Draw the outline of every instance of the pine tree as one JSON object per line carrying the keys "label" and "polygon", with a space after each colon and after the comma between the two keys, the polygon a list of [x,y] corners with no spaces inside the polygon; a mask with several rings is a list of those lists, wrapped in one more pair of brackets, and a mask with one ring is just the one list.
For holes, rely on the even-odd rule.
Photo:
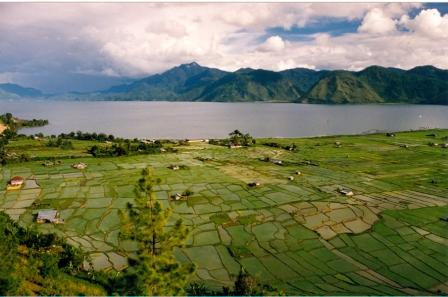
{"label": "pine tree", "polygon": [[194,265],[183,265],[177,262],[173,253],[175,248],[183,247],[189,232],[180,219],[172,226],[166,226],[173,211],[169,208],[163,208],[156,198],[153,187],[160,183],[160,179],[156,179],[149,169],[144,169],[135,189],[136,196],[135,205],[128,204],[126,212],[121,212],[122,226],[122,236],[129,239],[134,240],[138,243],[138,249],[135,261],[129,261],[130,266],[127,270],[129,293],[136,295],[184,295],[184,290],[191,275],[194,271]]}

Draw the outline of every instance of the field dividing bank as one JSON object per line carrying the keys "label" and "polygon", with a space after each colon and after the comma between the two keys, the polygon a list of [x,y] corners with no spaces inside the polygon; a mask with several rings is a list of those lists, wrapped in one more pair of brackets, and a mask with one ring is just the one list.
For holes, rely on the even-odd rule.
{"label": "field dividing bank", "polygon": [[[182,218],[192,231],[185,248],[175,251],[179,261],[196,263],[198,267],[194,279],[216,288],[231,284],[242,266],[264,282],[296,295],[407,295],[448,294],[447,246],[448,186],[448,148],[428,144],[448,142],[448,129],[397,133],[392,138],[385,135],[342,136],[296,139],[258,139],[255,147],[234,149],[201,143],[179,146],[176,153],[106,158],[92,158],[85,150],[96,142],[75,141],[71,150],[45,147],[44,141],[24,140],[11,141],[7,148],[19,154],[24,152],[40,158],[59,156],[60,163],[50,167],[42,165],[42,160],[9,164],[1,168],[0,208],[24,225],[34,225],[34,216],[39,209],[57,209],[66,223],[57,225],[43,224],[35,225],[43,232],[56,232],[89,253],[96,269],[122,269],[127,265],[126,256],[135,250],[135,243],[119,238],[120,224],[118,211],[134,200],[134,186],[143,168],[150,166],[162,181],[156,188],[157,196],[163,205],[173,207],[173,219]],[[27,180],[27,186],[18,191],[6,191],[6,184],[10,178],[19,175]],[[262,144],[273,141],[281,146],[294,144],[298,147],[294,152]],[[188,190],[194,193],[186,200],[174,201],[169,197]],[[89,166],[83,170],[73,169],[71,164],[84,162]],[[354,194],[346,197],[338,191],[348,187]],[[171,164],[184,165],[179,171],[168,168]],[[282,160],[281,164],[266,161],[267,156],[272,160]],[[259,182],[259,186],[249,187],[249,182]]]}

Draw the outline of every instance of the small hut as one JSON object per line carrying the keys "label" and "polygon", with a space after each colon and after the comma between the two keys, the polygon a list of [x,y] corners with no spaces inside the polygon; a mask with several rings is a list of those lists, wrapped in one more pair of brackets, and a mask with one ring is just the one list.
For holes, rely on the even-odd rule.
{"label": "small hut", "polygon": [[176,201],[187,200],[188,198],[188,196],[180,193],[175,193],[177,194],[171,195],[171,199]]}
{"label": "small hut", "polygon": [[25,181],[23,177],[19,176],[13,176],[15,177],[11,178],[10,183],[13,186],[21,186],[24,182]]}
{"label": "small hut", "polygon": [[51,167],[55,165],[55,163],[51,161],[47,160],[46,160],[41,164],[46,167]]}
{"label": "small hut", "polygon": [[17,190],[21,188],[25,181],[25,179],[23,177],[19,176],[13,176],[15,177],[11,178],[7,186],[7,190]]}
{"label": "small hut", "polygon": [[231,149],[242,148],[242,146],[238,144],[230,144],[228,147]]}
{"label": "small hut", "polygon": [[81,162],[79,163],[74,164],[71,166],[75,169],[79,169],[81,170],[87,168],[87,164]]}
{"label": "small hut", "polygon": [[282,163],[283,165],[282,160],[274,159],[272,159],[272,163],[276,164],[277,165],[282,165]]}
{"label": "small hut", "polygon": [[37,215],[36,218],[36,222],[40,224],[47,223],[52,223],[59,224],[64,223],[64,220],[63,219],[59,217],[59,214],[57,210],[53,210],[50,209],[46,210],[40,210]]}
{"label": "small hut", "polygon": [[354,195],[353,191],[349,188],[339,188],[339,193],[340,193],[346,196],[352,196]]}
{"label": "small hut", "polygon": [[253,182],[248,183],[248,186],[251,187],[256,187],[262,185],[258,182],[255,181]]}
{"label": "small hut", "polygon": [[174,164],[171,165],[167,168],[174,170],[178,170],[181,168],[177,165],[172,165]]}
{"label": "small hut", "polygon": [[293,181],[294,179],[294,177],[293,176],[289,176],[288,179],[288,180]]}
{"label": "small hut", "polygon": [[301,171],[296,171],[295,174],[297,175],[301,175],[302,174]]}

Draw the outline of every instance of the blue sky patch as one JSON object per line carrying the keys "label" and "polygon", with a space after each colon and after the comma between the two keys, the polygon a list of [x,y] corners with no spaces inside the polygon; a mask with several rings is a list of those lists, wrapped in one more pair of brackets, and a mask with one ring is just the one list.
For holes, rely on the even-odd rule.
{"label": "blue sky patch", "polygon": [[443,15],[448,13],[448,3],[426,3],[425,5],[424,3],[424,8],[429,9],[437,9],[439,11],[441,15]]}
{"label": "blue sky patch", "polygon": [[349,33],[355,33],[360,25],[362,20],[355,20],[349,21],[345,19],[335,18],[321,17],[323,18],[318,18],[307,24],[303,27],[293,26],[289,31],[281,27],[276,27],[270,28],[265,31],[267,36],[277,35],[281,36],[284,40],[299,41],[307,41],[312,39],[312,35],[319,33],[326,33],[332,36],[340,36]]}

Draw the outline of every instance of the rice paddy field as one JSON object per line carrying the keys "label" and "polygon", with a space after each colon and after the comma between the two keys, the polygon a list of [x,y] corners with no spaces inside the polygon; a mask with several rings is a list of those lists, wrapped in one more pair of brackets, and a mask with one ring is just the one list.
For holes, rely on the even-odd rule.
{"label": "rice paddy field", "polygon": [[[214,288],[231,285],[241,266],[264,282],[285,290],[285,294],[308,295],[409,295],[448,294],[448,148],[428,143],[447,144],[448,129],[397,133],[392,137],[381,134],[293,139],[257,139],[256,147],[231,149],[200,142],[177,147],[179,152],[111,158],[92,158],[85,151],[94,142],[74,141],[73,151],[46,147],[41,140],[19,140],[10,142],[8,149],[17,153],[25,152],[34,157],[55,157],[63,162],[52,167],[43,166],[41,160],[7,165],[1,168],[0,209],[24,225],[34,225],[43,232],[56,232],[89,253],[95,269],[123,269],[127,263],[126,256],[134,251],[136,244],[119,238],[120,222],[117,212],[134,199],[133,189],[142,169],[149,165],[162,182],[157,188],[157,196],[163,205],[173,209],[173,221],[180,217],[192,230],[186,247],[175,252],[181,262],[194,262],[198,266],[194,279]],[[57,209],[65,224],[35,224],[33,215],[40,209]],[[24,188],[16,191],[6,191],[7,181],[16,174],[26,178]],[[264,142],[276,142],[282,145],[297,144],[297,151],[265,146]],[[186,200],[176,201],[169,198],[188,189],[194,193]],[[74,169],[70,165],[82,161],[89,166],[83,170]],[[351,189],[354,195],[346,196],[338,192],[341,187]],[[168,168],[171,164],[186,165],[177,171]],[[283,161],[279,164],[260,159],[267,158]],[[258,182],[259,186],[249,187],[250,182]]]}

